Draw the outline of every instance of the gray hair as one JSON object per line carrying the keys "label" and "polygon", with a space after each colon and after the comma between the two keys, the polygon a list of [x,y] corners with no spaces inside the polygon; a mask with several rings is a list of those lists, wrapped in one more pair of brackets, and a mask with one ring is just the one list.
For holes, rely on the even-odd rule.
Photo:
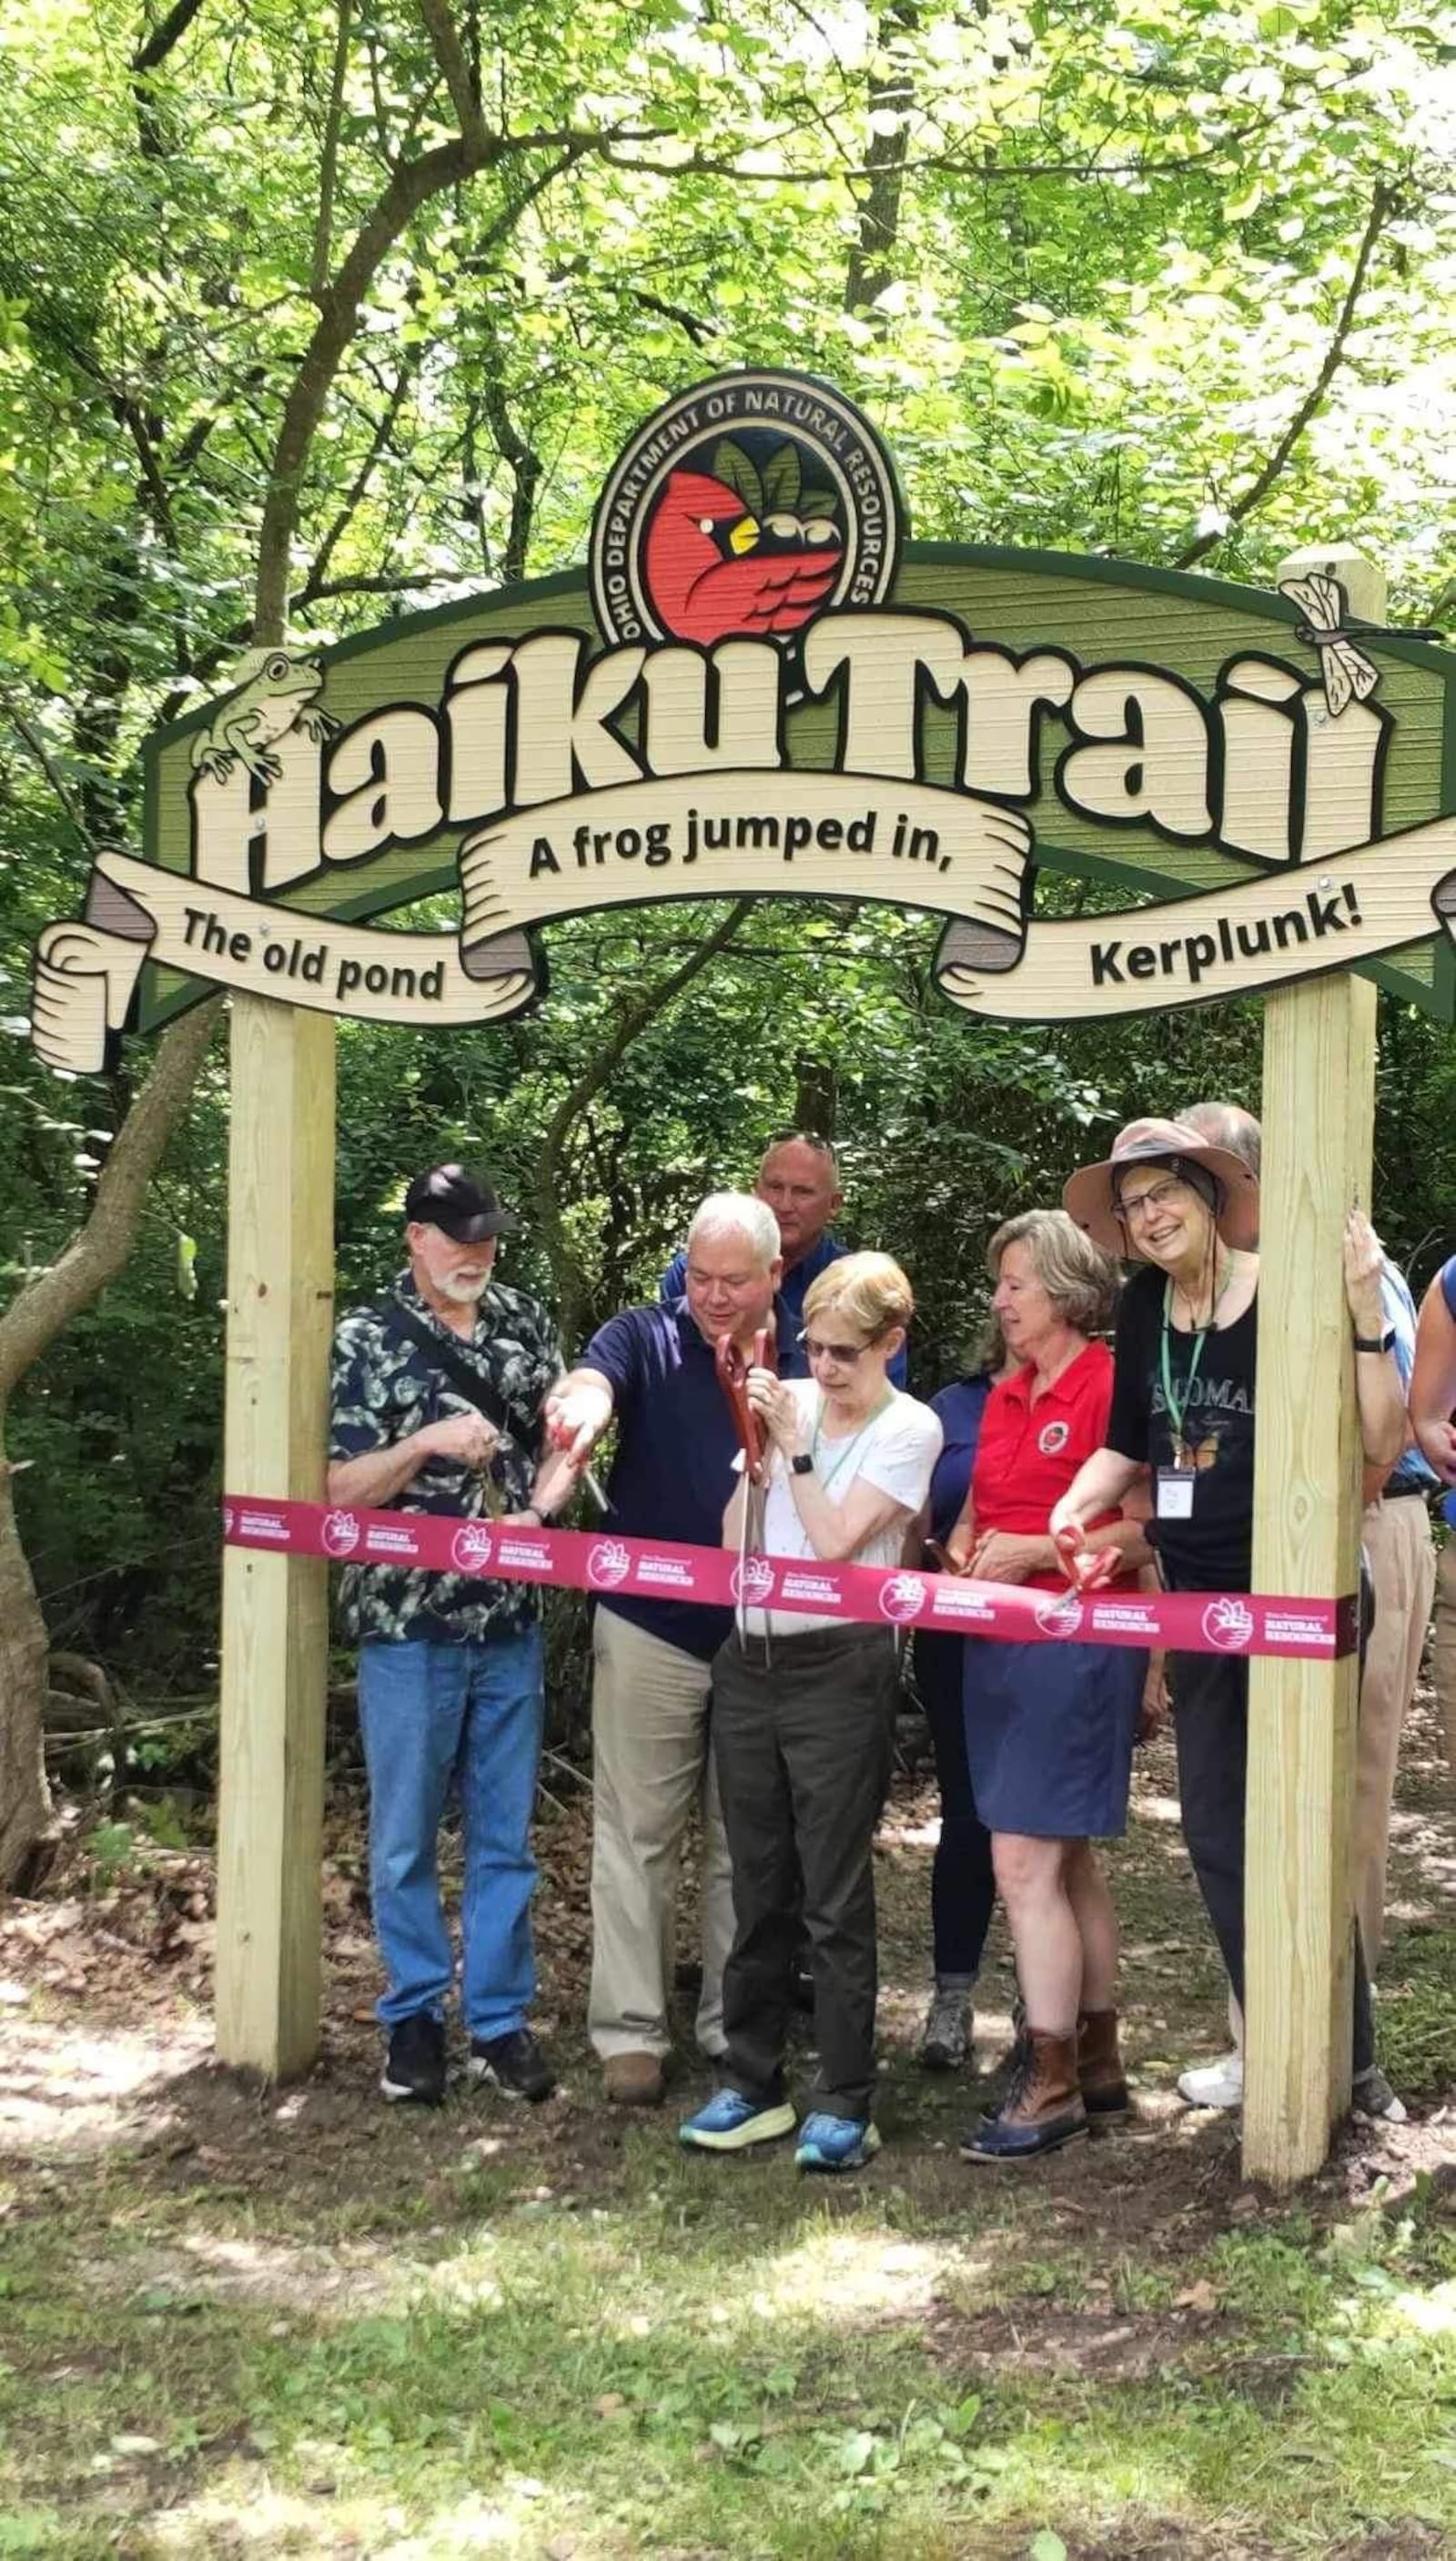
{"label": "gray hair", "polygon": [[993,1279],[998,1279],[1002,1257],[1012,1244],[1021,1243],[1027,1246],[1033,1272],[1064,1324],[1088,1336],[1107,1330],[1113,1319],[1121,1284],[1115,1264],[1062,1209],[1029,1211],[1002,1223],[990,1240],[986,1259]]}
{"label": "gray hair", "polygon": [[1219,1146],[1240,1159],[1258,1180],[1261,1172],[1261,1127],[1259,1121],[1242,1107],[1211,1100],[1197,1103],[1178,1115],[1182,1123],[1213,1144]]}
{"label": "gray hair", "polygon": [[766,1269],[780,1255],[781,1243],[777,1220],[766,1204],[752,1194],[725,1190],[708,1196],[696,1211],[688,1232],[687,1247],[690,1258],[694,1244],[728,1236],[741,1236],[751,1248],[755,1262]]}

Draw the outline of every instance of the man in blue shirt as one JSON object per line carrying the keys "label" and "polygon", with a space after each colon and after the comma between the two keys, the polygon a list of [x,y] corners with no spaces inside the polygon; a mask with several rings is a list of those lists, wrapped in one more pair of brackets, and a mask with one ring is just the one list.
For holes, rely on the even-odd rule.
{"label": "man in blue shirt", "polygon": [[[711,1660],[730,1628],[730,1612],[694,1603],[615,1593],[596,1603],[593,1624],[593,1946],[588,2024],[609,2101],[638,2107],[661,2102],[668,2052],[674,1893],[682,1841],[695,1801],[703,1815],[703,1983],[697,2018],[698,2042],[711,2057],[723,2053],[722,1974],[733,1929],[729,1863],[707,1739]],[[618,1437],[610,1476],[608,1534],[720,1546],[738,1444],[716,1371],[715,1346],[725,1333],[747,1355],[758,1329],[776,1326],[781,1370],[802,1366],[794,1324],[777,1292],[782,1269],[776,1220],[761,1199],[726,1192],[704,1201],[689,1230],[682,1296],[610,1318],[588,1342],[581,1363],[551,1393],[546,1416],[552,1440],[580,1463],[611,1423]]]}
{"label": "man in blue shirt", "polygon": [[[850,1251],[828,1231],[842,1203],[834,1151],[827,1140],[810,1132],[790,1131],[773,1138],[763,1156],[754,1183],[754,1195],[772,1210],[779,1229],[783,1269],[779,1292],[795,1334],[802,1326],[803,1301],[809,1285],[827,1267]],[[665,1306],[683,1296],[687,1256],[679,1251],[662,1275],[658,1292]],[[902,1347],[888,1367],[892,1385],[904,1390],[907,1380],[907,1356]]]}

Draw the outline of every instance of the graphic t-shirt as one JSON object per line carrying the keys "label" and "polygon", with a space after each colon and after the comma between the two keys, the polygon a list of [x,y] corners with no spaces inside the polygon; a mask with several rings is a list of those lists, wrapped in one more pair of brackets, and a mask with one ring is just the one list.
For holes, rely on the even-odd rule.
{"label": "graphic t-shirt", "polygon": [[[812,1430],[816,1473],[820,1487],[833,1506],[841,1507],[857,1482],[867,1482],[892,1498],[912,1516],[924,1503],[942,1437],[940,1422],[927,1406],[891,1388],[888,1403],[857,1431],[827,1439],[817,1427],[822,1407],[820,1392],[811,1380],[790,1382],[805,1422]],[[785,1461],[776,1451],[764,1498],[763,1552],[775,1556],[810,1560],[816,1553],[800,1518]],[[899,1563],[907,1523],[895,1518],[864,1544],[849,1563],[889,1567]],[[797,1613],[776,1615],[772,1631],[778,1636],[845,1624],[840,1620]],[[763,1633],[765,1613],[749,1608],[743,1614],[748,1631]]]}
{"label": "graphic t-shirt", "polygon": [[1257,1298],[1230,1325],[1199,1334],[1170,1325],[1167,1340],[1168,1371],[1183,1430],[1170,1415],[1163,1374],[1164,1274],[1147,1267],[1130,1280],[1121,1300],[1115,1340],[1115,1380],[1106,1446],[1152,1468],[1156,1504],[1158,1471],[1176,1467],[1192,1480],[1192,1511],[1186,1518],[1156,1515],[1146,1526],[1170,1587],[1197,1590],[1248,1590],[1251,1578]]}

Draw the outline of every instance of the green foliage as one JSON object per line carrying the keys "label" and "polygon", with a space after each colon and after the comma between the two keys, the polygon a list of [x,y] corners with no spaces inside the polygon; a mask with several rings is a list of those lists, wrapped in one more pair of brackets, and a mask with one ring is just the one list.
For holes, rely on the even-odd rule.
{"label": "green foliage", "polygon": [[[474,177],[420,207],[378,266],[300,481],[290,639],[325,643],[395,611],[578,560],[603,470],[653,402],[723,364],[791,362],[840,382],[887,433],[919,535],[1094,549],[1263,579],[1295,540],[1358,540],[1388,564],[1397,610],[1424,621],[1450,593],[1453,204],[1443,34],[1414,0],[1287,0],[1287,5],[1039,0],[1020,15],[929,5],[818,16],[778,0],[694,16],[672,0],[580,0],[564,49],[560,10],[517,0],[463,24],[497,148]],[[124,0],[0,0],[0,1290],[53,1260],[85,1212],[139,1064],[84,1089],[46,1077],[23,1046],[30,944],[47,918],[76,911],[91,848],[135,833],[142,736],[216,683],[245,645],[267,463],[322,291],[403,156],[437,143],[455,120],[419,9],[386,0],[350,17],[332,121],[339,12],[312,0],[171,18]],[[900,1251],[918,1285],[916,1377],[936,1384],[975,1330],[990,1228],[1040,1198],[1131,1111],[1209,1092],[1256,1100],[1258,1033],[1251,1008],[1052,1033],[964,1023],[928,987],[928,920],[800,903],[763,908],[673,1012],[653,1020],[542,1169],[543,1135],[629,996],[679,961],[719,912],[609,913],[552,936],[553,992],[535,1020],[442,1040],[351,1027],[341,1039],[340,1291],[372,1292],[395,1258],[404,1175],[457,1149],[486,1156],[528,1217],[511,1269],[551,1293],[570,1254],[585,1323],[651,1287],[706,1183],[748,1174],[765,1136],[832,1098],[847,1176],[846,1234]],[[55,1636],[194,1697],[211,1678],[215,1632],[227,1085],[209,1069],[125,1279],[39,1365],[9,1422],[23,1524]],[[1386,1007],[1376,1207],[1397,1247],[1430,1268],[1456,1186],[1450,1043]],[[759,512],[827,513],[786,445],[762,465],[726,443],[718,471]],[[562,1216],[555,1272],[541,1250],[543,1181]]]}

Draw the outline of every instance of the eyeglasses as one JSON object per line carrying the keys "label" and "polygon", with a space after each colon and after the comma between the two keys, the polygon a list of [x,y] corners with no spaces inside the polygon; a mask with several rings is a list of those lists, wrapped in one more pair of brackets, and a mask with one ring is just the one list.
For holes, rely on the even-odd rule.
{"label": "eyeglasses", "polygon": [[799,1338],[809,1360],[829,1359],[841,1366],[854,1366],[878,1337],[874,1337],[871,1342],[859,1345],[847,1345],[825,1341],[802,1332]]}
{"label": "eyeglasses", "polygon": [[1171,1205],[1188,1187],[1182,1176],[1172,1176],[1134,1197],[1120,1196],[1116,1204],[1116,1214],[1126,1223],[1130,1225],[1141,1219],[1154,1215],[1158,1209]]}

